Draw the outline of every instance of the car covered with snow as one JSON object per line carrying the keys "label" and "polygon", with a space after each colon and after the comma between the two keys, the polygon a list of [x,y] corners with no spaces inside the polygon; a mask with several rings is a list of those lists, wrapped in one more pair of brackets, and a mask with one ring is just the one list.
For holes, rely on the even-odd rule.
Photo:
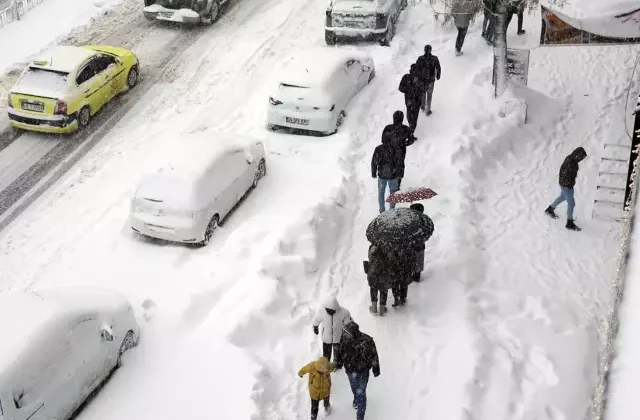
{"label": "car covered with snow", "polygon": [[220,15],[223,7],[229,0],[145,0],[143,13],[146,18],[152,20],[158,20],[176,22],[186,24],[210,24],[216,21]]}
{"label": "car covered with snow", "polygon": [[250,189],[254,188],[266,174],[267,166],[263,142],[257,139],[234,134],[201,132],[187,135],[181,139],[179,148],[166,163],[157,172],[146,175],[141,180],[132,199],[130,214],[130,227],[136,232],[146,236],[169,241],[206,245],[217,227]]}
{"label": "car covered with snow", "polygon": [[123,354],[138,343],[139,328],[131,306],[123,296],[111,291],[86,287],[65,287],[31,292],[0,292],[0,403],[0,420],[68,420],[98,386],[121,364]]}
{"label": "car covered with snow", "polygon": [[277,129],[281,127],[321,133],[327,135],[335,133],[346,115],[346,110],[351,101],[375,76],[375,68],[373,60],[367,53],[350,49],[338,49],[319,48],[309,50],[295,55],[283,66],[282,73],[272,90],[268,103],[267,122],[270,129]]}
{"label": "car covered with snow", "polygon": [[401,12],[407,5],[407,0],[331,0],[326,10],[325,25],[325,40],[328,45],[333,45],[341,38],[356,38],[377,40],[383,45],[388,46],[395,35],[397,21]]}
{"label": "car covered with snow", "polygon": [[140,68],[138,58],[131,51],[117,47],[88,45],[83,47],[67,46],[58,46],[42,54],[34,60],[30,62],[10,91],[8,97],[8,117],[12,126],[19,129],[49,133],[68,134],[88,125],[91,117],[101,110],[104,106],[119,94],[133,88],[137,84]]}

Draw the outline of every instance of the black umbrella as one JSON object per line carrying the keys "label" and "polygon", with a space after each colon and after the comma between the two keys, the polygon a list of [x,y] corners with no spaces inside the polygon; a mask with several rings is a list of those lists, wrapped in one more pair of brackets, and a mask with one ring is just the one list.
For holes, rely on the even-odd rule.
{"label": "black umbrella", "polygon": [[407,208],[396,208],[384,212],[377,216],[368,226],[366,232],[367,239],[373,244],[386,249],[403,247],[423,244],[431,237],[434,231],[434,225],[431,219],[426,215],[417,211]]}

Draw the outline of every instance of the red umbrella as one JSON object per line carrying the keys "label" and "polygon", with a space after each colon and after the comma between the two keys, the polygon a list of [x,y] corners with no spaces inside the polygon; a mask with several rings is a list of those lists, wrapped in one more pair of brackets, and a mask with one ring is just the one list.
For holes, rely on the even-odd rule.
{"label": "red umbrella", "polygon": [[429,199],[437,195],[438,194],[429,188],[425,187],[418,187],[398,191],[392,194],[388,197],[386,201],[390,203],[402,203],[419,201]]}

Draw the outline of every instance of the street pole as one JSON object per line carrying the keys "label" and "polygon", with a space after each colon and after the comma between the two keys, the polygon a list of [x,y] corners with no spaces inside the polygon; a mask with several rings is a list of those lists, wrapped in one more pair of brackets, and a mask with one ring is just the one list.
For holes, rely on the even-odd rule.
{"label": "street pole", "polygon": [[508,0],[499,0],[497,6],[496,11],[497,15],[496,20],[496,28],[494,48],[494,57],[496,64],[496,77],[495,90],[494,94],[496,98],[502,95],[506,89],[507,85],[507,49],[506,30],[507,4]]}

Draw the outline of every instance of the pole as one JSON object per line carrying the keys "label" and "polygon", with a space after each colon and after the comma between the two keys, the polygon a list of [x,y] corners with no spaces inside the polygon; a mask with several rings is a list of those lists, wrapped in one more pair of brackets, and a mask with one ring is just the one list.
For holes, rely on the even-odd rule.
{"label": "pole", "polygon": [[[627,178],[626,182],[624,203],[623,204],[623,209],[628,211],[631,198],[632,192],[631,186],[635,163],[638,157],[638,147],[640,144],[640,112],[635,112],[635,120],[630,155]],[[640,105],[640,96],[638,100],[638,105]]]}
{"label": "pole", "polygon": [[494,54],[496,65],[495,97],[498,97],[502,95],[506,89],[507,85],[507,51],[506,28],[507,6],[507,0],[499,0],[497,6],[496,15],[496,32],[494,48]]}

